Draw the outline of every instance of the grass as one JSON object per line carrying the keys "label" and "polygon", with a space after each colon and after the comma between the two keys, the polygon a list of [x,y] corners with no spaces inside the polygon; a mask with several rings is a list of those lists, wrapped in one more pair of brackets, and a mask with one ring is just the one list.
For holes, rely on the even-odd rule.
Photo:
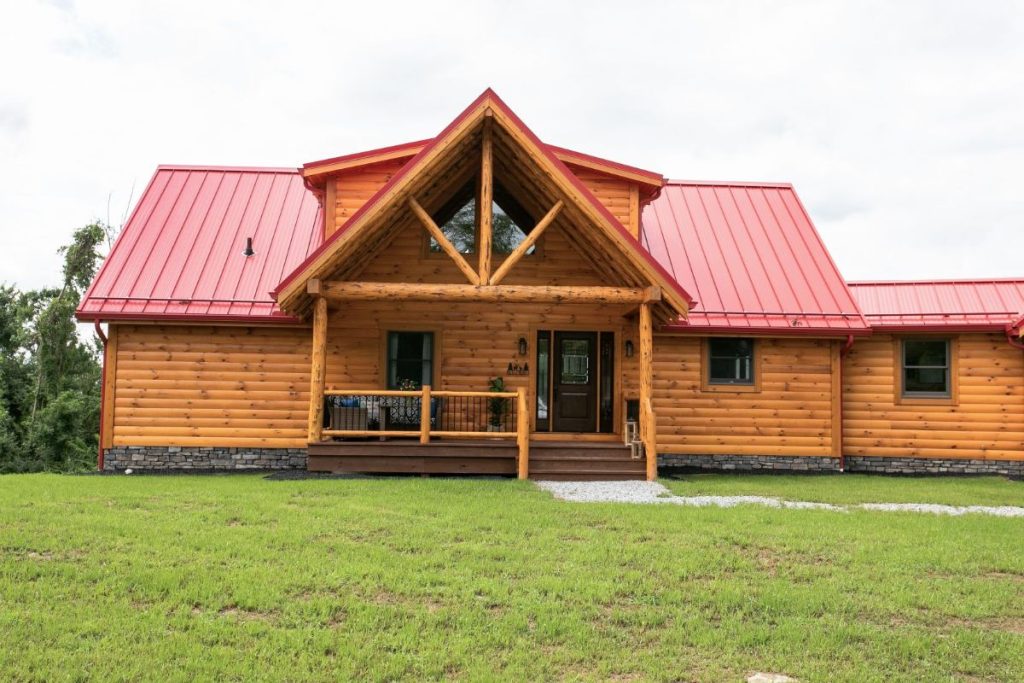
{"label": "grass", "polygon": [[890,477],[860,474],[819,475],[729,474],[693,474],[662,480],[668,488],[678,495],[749,495],[766,496],[789,500],[798,500],[839,504],[882,503],[936,503],[961,506],[979,505],[986,506],[1024,506],[1024,484],[999,477]]}
{"label": "grass", "polygon": [[[14,475],[0,478],[0,680],[395,680],[739,680],[754,670],[783,672],[801,679],[874,681],[1024,680],[1024,520],[981,516],[945,517],[906,513],[791,511],[749,506],[731,509],[563,503],[521,481],[404,479],[268,481],[256,476],[93,477]],[[871,479],[872,495],[906,499],[919,484],[903,479]],[[1012,498],[1024,485],[972,479],[974,495]],[[965,502],[963,489],[932,484],[933,502]],[[701,477],[692,481],[721,492],[734,477]],[[831,483],[840,497],[854,494]]]}

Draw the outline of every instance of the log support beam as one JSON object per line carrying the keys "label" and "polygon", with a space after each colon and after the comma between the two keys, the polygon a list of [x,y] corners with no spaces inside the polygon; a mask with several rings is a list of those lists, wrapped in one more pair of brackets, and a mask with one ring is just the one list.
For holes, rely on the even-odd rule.
{"label": "log support beam", "polygon": [[651,292],[643,288],[591,286],[545,286],[523,285],[479,286],[454,284],[401,283],[335,281],[322,283],[324,299],[340,301],[367,301],[390,300],[460,302],[555,303],[576,303],[636,305],[642,304],[649,307]]}
{"label": "log support beam", "polygon": [[492,221],[493,181],[493,116],[488,116],[484,122],[482,141],[482,154],[478,209],[480,225],[478,250],[479,254],[479,282],[486,283],[490,281],[491,267],[491,255],[493,238]]}
{"label": "log support beam", "polygon": [[455,264],[472,285],[477,285],[481,282],[478,275],[467,262],[463,256],[444,234],[440,228],[425,209],[419,204],[415,198],[410,198],[408,202],[411,209],[426,230]]}
{"label": "log support beam", "polygon": [[648,480],[655,480],[657,476],[657,453],[656,422],[653,407],[653,326],[651,304],[646,302],[641,304],[639,318],[640,366],[640,434],[644,447],[646,462],[646,475]]}
{"label": "log support beam", "polygon": [[565,204],[560,199],[536,225],[527,236],[505,260],[488,281],[490,285],[498,285],[513,267],[522,259],[543,233],[559,214]]}
{"label": "log support beam", "polygon": [[328,316],[327,299],[319,295],[315,301],[312,335],[309,412],[308,425],[308,443],[316,443],[321,442],[323,435],[324,394],[326,374],[326,349]]}

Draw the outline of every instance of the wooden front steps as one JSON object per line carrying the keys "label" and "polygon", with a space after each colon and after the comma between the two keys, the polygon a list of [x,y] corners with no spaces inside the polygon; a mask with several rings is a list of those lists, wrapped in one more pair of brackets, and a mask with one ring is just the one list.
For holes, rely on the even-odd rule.
{"label": "wooden front steps", "polygon": [[620,442],[572,442],[532,441],[530,445],[529,472],[531,479],[564,480],[625,480],[645,478],[645,460],[632,460],[629,448]]}
{"label": "wooden front steps", "polygon": [[[392,439],[387,441],[371,440],[326,441],[309,446],[308,470],[318,472],[404,474],[449,474],[515,476],[517,446],[512,440],[434,440],[425,445],[414,440]],[[598,442],[530,440],[529,478],[556,480],[612,480],[643,479],[645,475],[645,460],[631,460],[629,448],[618,442]]]}

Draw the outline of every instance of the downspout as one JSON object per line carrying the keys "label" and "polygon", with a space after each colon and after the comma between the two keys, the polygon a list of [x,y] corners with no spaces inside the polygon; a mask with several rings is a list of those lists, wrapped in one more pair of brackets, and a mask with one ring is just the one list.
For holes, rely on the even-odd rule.
{"label": "downspout", "polygon": [[839,383],[839,404],[838,409],[839,423],[838,427],[839,449],[839,470],[841,473],[845,472],[845,455],[843,445],[843,427],[844,423],[843,408],[843,360],[848,354],[852,348],[854,343],[854,335],[848,334],[846,341],[840,349],[840,360],[837,380]]}
{"label": "downspout", "polygon": [[1014,332],[1012,328],[1006,328],[1006,338],[1009,345],[1020,350],[1024,350],[1024,344],[1018,339],[1013,338]]}
{"label": "downspout", "polygon": [[105,395],[107,366],[106,349],[108,339],[101,327],[100,321],[98,319],[94,321],[94,329],[103,346],[103,360],[101,376],[101,401],[99,419],[100,423],[99,427],[98,442],[97,469],[102,473],[104,466],[103,431],[105,403]]}

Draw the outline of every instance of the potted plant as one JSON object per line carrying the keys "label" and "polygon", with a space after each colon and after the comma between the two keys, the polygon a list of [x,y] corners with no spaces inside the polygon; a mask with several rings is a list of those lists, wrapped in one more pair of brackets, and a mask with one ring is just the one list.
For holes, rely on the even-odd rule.
{"label": "potted plant", "polygon": [[[506,413],[506,399],[499,397],[488,399],[488,426],[487,431],[492,432],[497,432],[501,431],[503,418]],[[489,390],[496,393],[506,391],[504,381],[502,377],[495,377],[490,379],[489,384]]]}

